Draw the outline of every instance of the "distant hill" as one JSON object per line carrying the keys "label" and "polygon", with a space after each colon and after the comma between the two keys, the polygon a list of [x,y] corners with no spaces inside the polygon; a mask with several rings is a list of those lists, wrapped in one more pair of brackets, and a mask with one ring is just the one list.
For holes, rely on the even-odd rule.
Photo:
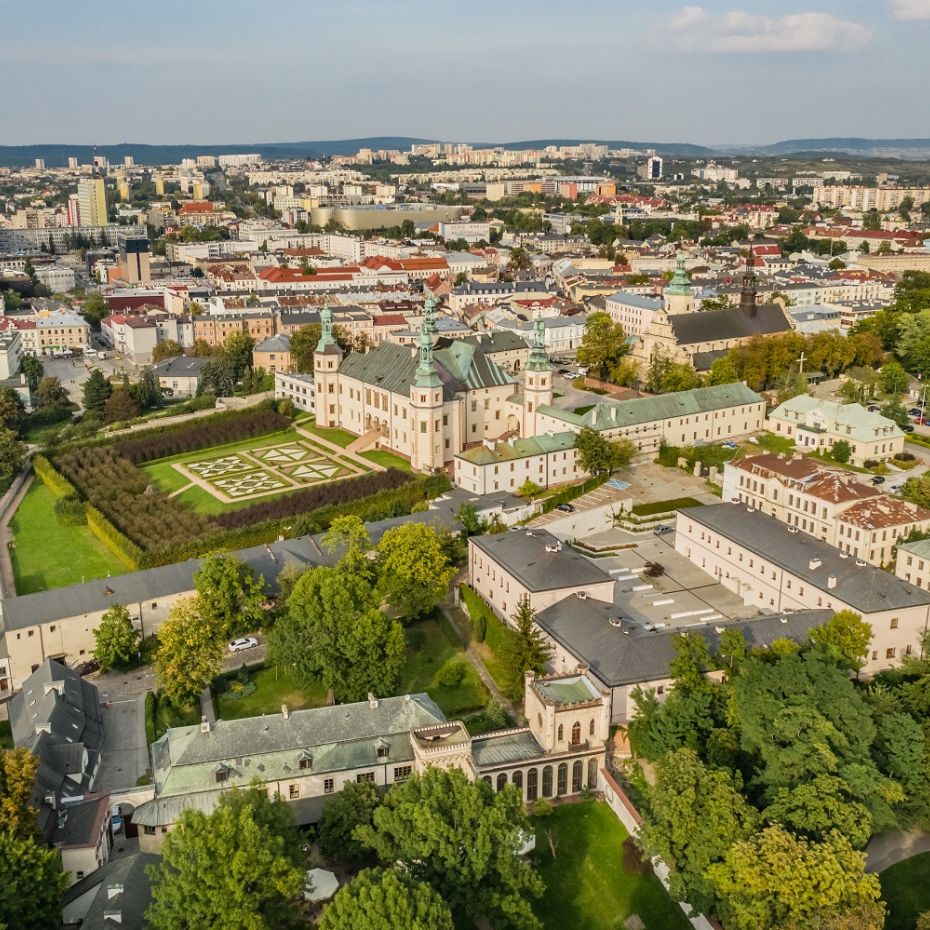
{"label": "distant hill", "polygon": [[874,139],[852,137],[834,137],[819,139],[799,139],[787,140],[764,146],[740,146],[728,147],[728,151],[735,153],[768,156],[791,155],[811,153],[837,153],[865,157],[887,157],[905,159],[923,159],[930,158],[930,138]]}

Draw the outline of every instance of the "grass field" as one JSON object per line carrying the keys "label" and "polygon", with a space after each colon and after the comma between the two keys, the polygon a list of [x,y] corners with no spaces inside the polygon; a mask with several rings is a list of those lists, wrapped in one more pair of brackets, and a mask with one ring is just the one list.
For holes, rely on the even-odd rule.
{"label": "grass field", "polygon": [[880,874],[882,897],[888,905],[888,912],[885,925],[886,930],[914,930],[917,917],[922,913],[930,910],[930,853],[923,853],[892,866]]}
{"label": "grass field", "polygon": [[177,709],[167,701],[161,700],[156,696],[153,715],[155,738],[159,738],[170,728],[194,725],[199,723],[201,719],[200,707],[193,704],[188,705],[181,709]]}
{"label": "grass field", "polygon": [[[467,657],[463,647],[446,619],[442,617],[425,619],[410,625],[406,630],[407,646],[407,657],[397,692],[401,694],[425,691],[432,697],[449,718],[459,717],[485,709],[490,695]],[[460,683],[454,686],[441,685],[436,680],[437,673],[448,660],[465,663],[465,672]]]}
{"label": "grass field", "polygon": [[359,437],[345,430],[338,428],[323,428],[317,427],[314,421],[306,420],[300,423],[302,429],[328,440],[333,443],[343,448],[347,447]]}
{"label": "grass field", "polygon": [[127,570],[86,526],[61,526],[54,513],[54,497],[39,480],[35,480],[24,497],[11,522],[14,544],[11,554],[17,594],[21,595],[123,573]]}
{"label": "grass field", "polygon": [[763,451],[775,453],[788,453],[793,451],[795,447],[794,441],[790,438],[771,433],[762,433],[755,437],[757,442],[748,444],[748,448],[750,452],[754,446]]}
{"label": "grass field", "polygon": [[[282,704],[293,710],[324,706],[328,695],[322,685],[309,690],[303,690],[295,683],[288,670],[269,667],[259,669],[249,674],[249,678],[257,686],[255,692],[237,699],[230,691],[222,692],[217,699],[217,714],[222,719],[236,719],[267,714],[280,713]],[[234,680],[235,676],[230,674],[229,679]]]}
{"label": "grass field", "polygon": [[359,453],[361,457],[380,465],[385,468],[393,468],[410,473],[412,469],[409,461],[386,450],[372,450]]}
{"label": "grass field", "polygon": [[[642,919],[647,930],[690,930],[690,924],[654,875],[635,875],[624,870],[622,846],[628,835],[606,803],[593,801],[556,807],[549,817],[531,818],[537,834],[535,860],[546,886],[545,894],[536,904],[535,909],[546,930],[564,930],[569,927],[590,930],[619,930],[630,915],[635,914]],[[552,856],[547,834],[550,830],[556,846],[556,857]]]}

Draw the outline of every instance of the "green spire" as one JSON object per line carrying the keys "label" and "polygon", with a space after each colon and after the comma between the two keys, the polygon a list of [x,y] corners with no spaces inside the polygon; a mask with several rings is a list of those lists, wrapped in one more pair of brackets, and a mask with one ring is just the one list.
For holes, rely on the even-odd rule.
{"label": "green spire", "polygon": [[434,388],[440,386],[441,382],[435,367],[433,356],[433,338],[428,330],[425,318],[420,330],[419,349],[419,362],[415,375],[415,387]]}
{"label": "green spire", "polygon": [[330,347],[337,345],[336,341],[333,335],[332,312],[327,302],[320,313],[321,331],[320,339],[315,350],[317,352],[324,352]]}
{"label": "green spire", "polygon": [[527,369],[535,371],[549,371],[553,367],[549,359],[545,346],[545,329],[541,314],[536,316],[533,326],[533,338],[527,364]]}
{"label": "green spire", "polygon": [[424,306],[424,317],[423,324],[431,336],[437,335],[437,327],[435,319],[436,300],[432,295],[426,299]]}
{"label": "green spire", "polygon": [[692,288],[690,278],[685,269],[685,260],[683,255],[679,254],[676,261],[676,270],[666,289],[666,294],[681,296],[692,296]]}

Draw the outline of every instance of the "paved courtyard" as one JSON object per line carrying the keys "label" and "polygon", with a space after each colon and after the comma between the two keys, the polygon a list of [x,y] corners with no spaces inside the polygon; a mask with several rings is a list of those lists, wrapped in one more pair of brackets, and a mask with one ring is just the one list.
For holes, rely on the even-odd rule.
{"label": "paved courtyard", "polygon": [[134,787],[142,775],[146,774],[149,767],[149,757],[145,734],[144,696],[104,703],[104,742],[100,769],[95,786],[102,790],[114,790]]}

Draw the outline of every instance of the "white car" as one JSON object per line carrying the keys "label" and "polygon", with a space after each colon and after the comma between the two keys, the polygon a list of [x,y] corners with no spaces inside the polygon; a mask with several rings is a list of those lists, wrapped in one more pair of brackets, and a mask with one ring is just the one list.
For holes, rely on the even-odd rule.
{"label": "white car", "polygon": [[231,652],[241,652],[258,646],[258,640],[254,637],[246,637],[233,640],[229,643],[228,647]]}

